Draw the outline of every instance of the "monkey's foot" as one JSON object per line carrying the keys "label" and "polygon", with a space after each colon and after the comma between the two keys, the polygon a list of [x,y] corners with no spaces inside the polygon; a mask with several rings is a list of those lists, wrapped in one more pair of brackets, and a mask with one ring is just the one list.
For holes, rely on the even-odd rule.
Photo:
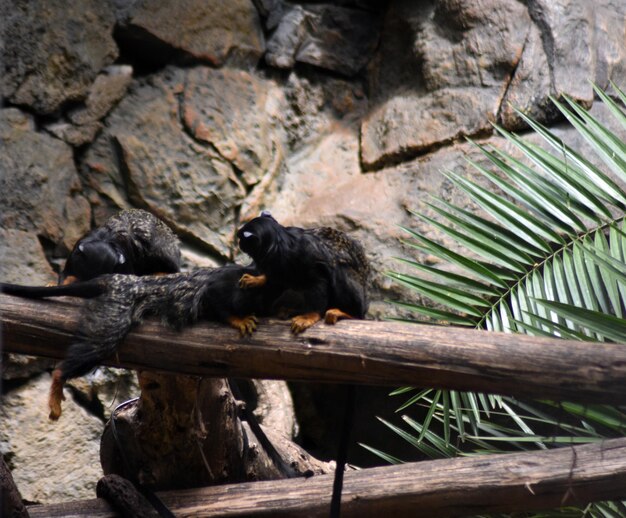
{"label": "monkey's foot", "polygon": [[353,319],[354,317],[337,308],[332,308],[327,310],[325,314],[325,318],[324,319],[326,324],[335,325],[339,319]]}
{"label": "monkey's foot", "polygon": [[227,319],[230,326],[238,330],[239,330],[241,336],[252,335],[256,329],[258,324],[258,320],[255,316],[251,315],[249,316],[241,317],[231,316]]}
{"label": "monkey's foot", "polygon": [[291,321],[291,330],[294,334],[298,334],[304,331],[313,325],[321,319],[320,313],[314,312],[310,312],[312,313],[307,313],[293,317]]}
{"label": "monkey's foot", "polygon": [[265,274],[257,275],[259,276],[254,276],[250,274],[243,274],[239,281],[239,287],[244,289],[261,287],[265,285],[267,281],[267,278]]}
{"label": "monkey's foot", "polygon": [[48,403],[50,409],[49,418],[52,420],[58,420],[62,413],[61,402],[65,400],[63,393],[64,380],[60,369],[55,369],[52,374],[52,382],[50,387]]}

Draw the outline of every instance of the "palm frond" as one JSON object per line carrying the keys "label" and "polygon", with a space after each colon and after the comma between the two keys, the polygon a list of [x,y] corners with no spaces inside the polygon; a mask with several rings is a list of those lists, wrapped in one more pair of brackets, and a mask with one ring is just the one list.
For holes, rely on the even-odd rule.
{"label": "palm frond", "polygon": [[[435,229],[466,252],[453,251],[421,233],[404,226],[409,238],[404,243],[421,253],[437,257],[447,266],[439,268],[400,258],[406,272],[388,272],[388,277],[435,303],[430,305],[401,301],[397,307],[419,315],[422,322],[471,326],[480,329],[562,337],[572,339],[626,342],[626,192],[626,144],[568,96],[551,101],[593,150],[599,160],[593,161],[521,111],[516,112],[543,141],[544,147],[494,125],[496,132],[503,137],[515,154],[490,146],[471,142],[480,152],[481,160],[467,159],[469,165],[482,180],[476,181],[450,171],[442,173],[484,212],[480,215],[440,199],[427,203],[428,213],[413,213],[417,219]],[[621,409],[602,405],[584,406],[568,403],[538,402],[532,405],[511,398],[466,392],[427,389],[413,392],[399,411],[424,408],[422,423],[403,415],[403,421],[416,435],[384,420],[385,425],[428,456],[445,456],[550,447],[558,445],[594,441],[625,432],[626,416]],[[626,129],[626,94],[613,85],[620,103],[594,85],[594,90],[616,120]],[[622,502],[607,502],[587,507],[587,516],[612,516],[625,508]]]}

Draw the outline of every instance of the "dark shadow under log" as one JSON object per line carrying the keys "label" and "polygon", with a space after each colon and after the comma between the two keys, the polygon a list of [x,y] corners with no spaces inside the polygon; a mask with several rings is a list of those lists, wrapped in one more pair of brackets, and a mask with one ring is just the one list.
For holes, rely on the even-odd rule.
{"label": "dark shadow under log", "polygon": [[[239,403],[235,400],[225,379],[175,375],[143,371],[139,375],[141,397],[120,406],[112,419],[108,422],[102,437],[100,455],[104,473],[121,475],[153,490],[174,489],[256,480],[267,480],[284,478],[248,427],[239,417]],[[285,437],[267,431],[273,439],[273,443],[285,461],[300,475],[312,472],[318,474],[332,472],[332,465],[313,458]]]}

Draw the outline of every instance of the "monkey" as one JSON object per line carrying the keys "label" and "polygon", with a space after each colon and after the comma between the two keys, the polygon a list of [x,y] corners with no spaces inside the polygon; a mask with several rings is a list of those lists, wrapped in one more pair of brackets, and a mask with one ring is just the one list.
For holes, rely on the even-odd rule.
{"label": "monkey", "polygon": [[[113,354],[130,330],[148,316],[156,317],[176,331],[200,319],[224,322],[238,330],[242,336],[253,334],[259,321],[255,315],[269,316],[267,310],[276,294],[263,288],[253,295],[239,287],[238,282],[242,275],[259,275],[254,267],[229,264],[218,268],[200,268],[189,273],[138,276],[122,274],[103,275],[91,280],[50,287],[25,286],[0,283],[0,292],[30,298],[69,296],[87,299],[81,315],[76,341],[69,348],[65,359],[54,371],[48,402],[51,420],[58,420],[62,413],[63,387],[67,380],[87,373]],[[260,427],[253,413],[244,405],[242,415],[276,467],[286,478],[300,476],[282,457]],[[234,380],[230,378],[229,383],[236,399],[241,400],[242,396]]]}
{"label": "monkey", "polygon": [[67,259],[64,267],[58,278],[58,285],[67,284],[77,281],[85,281],[107,273],[133,274],[137,276],[160,273],[175,273],[180,271],[181,256],[178,238],[164,222],[149,212],[139,209],[130,209],[121,211],[107,220],[102,226],[92,230],[77,241]]}
{"label": "monkey", "polygon": [[259,273],[251,267],[231,264],[215,268],[201,268],[188,273],[138,276],[127,274],[106,274],[87,281],[79,281],[71,284],[47,287],[25,286],[0,283],[0,292],[31,298],[68,296],[87,299],[81,314],[76,340],[69,348],[66,357],[54,371],[49,398],[50,418],[54,420],[60,418],[63,385],[69,379],[84,375],[112,355],[133,326],[141,322],[144,317],[153,316],[177,330],[200,319],[224,322],[237,329],[241,335],[248,335],[254,332],[258,323],[255,313],[263,311],[268,290],[262,290],[252,296],[237,285],[241,275]]}
{"label": "monkey", "polygon": [[[300,333],[323,318],[327,324],[334,324],[341,318],[364,318],[369,306],[368,289],[371,268],[362,245],[339,230],[327,227],[307,229],[281,226],[268,211],[263,211],[260,216],[244,224],[237,232],[240,249],[250,256],[261,274],[244,273],[239,282],[241,287],[247,289],[273,285],[279,286],[281,294],[274,303],[273,312],[285,311],[297,314],[292,319],[292,330],[295,334]],[[340,434],[330,509],[331,518],[340,516],[341,495],[350,433],[353,425],[356,394],[353,386],[347,386],[344,416]]]}
{"label": "monkey", "polygon": [[334,324],[341,318],[364,318],[369,306],[368,292],[370,266],[362,245],[341,231],[328,227],[305,229],[297,227],[284,227],[277,222],[268,211],[263,211],[260,216],[244,224],[237,232],[240,249],[252,258],[261,275],[244,274],[240,280],[240,287],[248,289],[267,285],[277,287],[282,294],[274,304],[274,313],[298,313],[292,319],[292,331],[298,334],[323,318],[327,324]]}

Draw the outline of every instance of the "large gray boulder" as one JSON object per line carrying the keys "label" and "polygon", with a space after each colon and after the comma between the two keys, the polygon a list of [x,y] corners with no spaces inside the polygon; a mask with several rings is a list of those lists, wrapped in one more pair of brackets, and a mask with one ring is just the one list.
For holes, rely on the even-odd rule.
{"label": "large gray boulder", "polygon": [[0,196],[0,228],[30,231],[56,245],[59,252],[66,253],[89,228],[90,208],[88,201],[81,193],[81,186],[73,160],[72,149],[65,143],[46,134],[37,131],[32,117],[14,108],[0,109]]}
{"label": "large gray boulder", "polygon": [[83,100],[100,70],[116,60],[118,50],[112,35],[115,17],[109,3],[96,0],[78,0],[71,2],[60,0],[17,0],[13,2],[3,2],[0,29],[3,39],[0,49],[0,92],[2,97],[15,104],[27,106],[39,113],[48,114],[55,112],[66,103]]}
{"label": "large gray boulder", "polygon": [[590,107],[594,97],[591,81],[606,89],[611,80],[622,86],[626,83],[626,3],[619,0],[603,0],[596,2],[588,2],[584,0],[536,0],[527,4],[533,23],[520,61],[503,100],[500,116],[502,124],[509,129],[520,129],[526,126],[512,108],[518,108],[541,122],[552,123],[558,118],[558,114],[551,104],[549,97],[566,94],[586,107]]}
{"label": "large gray boulder", "polygon": [[[129,2],[117,2],[118,7],[117,14],[122,36],[130,44],[141,48],[144,58],[161,62],[172,56],[172,50],[190,58],[209,62],[215,65],[221,65],[228,59],[257,62],[265,49],[264,37],[258,13],[250,0],[238,0],[226,1],[186,0],[178,2],[165,2],[158,0],[142,0]],[[154,49],[160,50],[155,55]]]}
{"label": "large gray boulder", "polygon": [[443,0],[438,2],[420,3],[402,1],[394,2],[388,13],[383,30],[383,41],[377,57],[370,68],[373,108],[363,121],[361,158],[364,169],[373,169],[400,161],[466,135],[476,135],[490,130],[490,122],[495,120],[508,82],[521,56],[530,26],[530,18],[525,6],[515,0],[489,0],[478,2],[467,0]]}
{"label": "large gray boulder", "polygon": [[[245,187],[230,163],[204,142],[194,139],[180,119],[180,96],[183,92],[187,74],[184,70],[168,69],[144,82],[135,82],[130,92],[108,117],[106,130],[101,133],[87,153],[84,162],[83,173],[99,197],[101,210],[96,213],[96,220],[100,222],[115,209],[133,205],[147,208],[165,220],[170,226],[188,237],[211,253],[224,257],[229,254],[236,220],[236,210],[245,196]],[[107,203],[114,206],[106,209]]]}
{"label": "large gray boulder", "polygon": [[102,120],[109,112],[124,96],[132,80],[132,67],[125,65],[112,65],[99,74],[88,90],[86,100],[67,112],[67,120],[54,122],[45,127],[48,131],[74,146],[80,146],[92,142],[103,126]]}
{"label": "large gray boulder", "polygon": [[329,3],[316,5],[275,5],[261,10],[268,13],[266,24],[268,29],[276,27],[268,40],[265,60],[269,65],[279,68],[292,68],[297,62],[311,65],[347,76],[353,76],[363,69],[370,59],[378,43],[381,25],[381,12],[377,9],[365,10],[352,7],[337,6]]}
{"label": "large gray boulder", "polygon": [[221,156],[241,172],[241,178],[247,187],[259,182],[269,167],[282,144],[283,136],[276,119],[280,110],[281,96],[275,83],[248,72],[231,68],[214,69],[206,67],[198,67],[188,71],[185,76],[185,86],[182,98],[182,111],[185,130],[198,142],[213,146]]}
{"label": "large gray boulder", "polygon": [[95,498],[95,486],[102,474],[99,457],[99,441],[104,423],[75,404],[65,404],[63,418],[56,422],[48,420],[47,400],[50,378],[49,374],[42,374],[31,383],[23,386],[3,396],[0,408],[0,452],[8,461],[14,479],[25,501],[36,503],[47,503],[64,502],[82,499]]}

